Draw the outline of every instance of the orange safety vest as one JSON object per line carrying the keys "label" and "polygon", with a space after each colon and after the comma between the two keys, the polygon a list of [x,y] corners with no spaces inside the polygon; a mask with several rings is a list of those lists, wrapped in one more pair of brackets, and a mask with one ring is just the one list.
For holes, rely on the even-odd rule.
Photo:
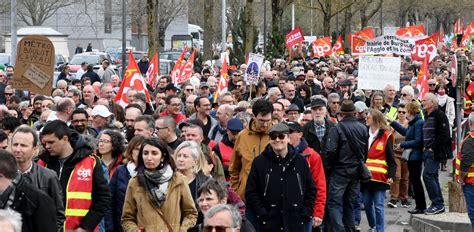
{"label": "orange safety vest", "polygon": [[388,166],[386,161],[386,157],[385,148],[386,148],[388,139],[394,140],[393,136],[391,132],[387,130],[385,130],[384,134],[375,140],[372,144],[368,152],[368,157],[365,164],[370,171],[372,175],[371,181],[375,181],[387,184],[388,176]]}
{"label": "orange safety vest", "polygon": [[[93,171],[96,164],[96,159],[91,155],[86,157],[76,164],[69,178],[66,189],[66,194],[65,213],[66,219],[64,223],[64,231],[69,231],[77,229],[83,219],[87,214],[92,204]],[[39,159],[38,164],[46,167],[46,163]],[[99,225],[93,230],[97,232]]]}
{"label": "orange safety vest", "polygon": [[472,111],[472,102],[474,99],[474,82],[470,82],[468,86],[465,91],[464,96],[465,101],[464,110],[464,114],[467,115],[471,113]]}
{"label": "orange safety vest", "polygon": [[220,154],[222,158],[222,162],[224,166],[229,166],[232,157],[233,149],[232,147],[225,145],[222,141],[218,143]]}
{"label": "orange safety vest", "polygon": [[[464,180],[465,183],[470,184],[474,184],[474,163],[469,167],[467,175]],[[458,151],[458,153],[455,162],[455,179],[458,180],[459,180],[460,167],[461,159],[461,151]],[[464,138],[463,142],[469,138],[474,138],[474,132],[469,132],[467,136]]]}

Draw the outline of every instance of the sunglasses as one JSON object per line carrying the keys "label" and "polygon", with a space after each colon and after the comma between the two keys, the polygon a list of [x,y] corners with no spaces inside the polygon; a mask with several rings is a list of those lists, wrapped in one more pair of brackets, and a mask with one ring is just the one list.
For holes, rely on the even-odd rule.
{"label": "sunglasses", "polygon": [[286,135],[284,134],[280,134],[276,135],[270,135],[270,139],[272,140],[276,140],[277,138],[281,140],[285,139]]}
{"label": "sunglasses", "polygon": [[185,91],[193,91],[193,89],[185,89]]}
{"label": "sunglasses", "polygon": [[429,84],[429,86],[436,86],[436,84]]}
{"label": "sunglasses", "polygon": [[340,104],[340,102],[332,102],[332,104]]}
{"label": "sunglasses", "polygon": [[3,93],[7,96],[12,96],[14,94],[12,93]]}
{"label": "sunglasses", "polygon": [[214,232],[212,231],[219,232],[224,232],[228,229],[226,228],[230,228],[232,227],[220,226],[211,226],[207,225],[209,226],[204,226],[203,228],[203,232]]}
{"label": "sunglasses", "polygon": [[398,111],[399,114],[406,114],[406,111]]}
{"label": "sunglasses", "polygon": [[409,96],[407,94],[403,93],[400,95],[404,97]]}
{"label": "sunglasses", "polygon": [[238,88],[242,87],[242,85],[236,85],[237,89]]}

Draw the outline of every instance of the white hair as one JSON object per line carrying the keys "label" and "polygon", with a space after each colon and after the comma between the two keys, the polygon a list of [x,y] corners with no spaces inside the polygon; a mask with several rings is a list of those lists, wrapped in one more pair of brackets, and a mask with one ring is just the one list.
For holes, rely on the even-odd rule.
{"label": "white hair", "polygon": [[402,92],[404,92],[412,96],[413,97],[415,97],[415,93],[413,87],[409,85],[405,86],[404,86],[401,91]]}
{"label": "white hair", "polygon": [[206,225],[208,219],[213,217],[214,216],[218,213],[225,211],[229,212],[232,218],[232,228],[241,228],[242,218],[239,211],[233,206],[225,204],[218,204],[209,209],[205,216],[204,223]]}
{"label": "white hair", "polygon": [[7,222],[13,227],[14,231],[15,232],[21,232],[22,226],[22,215],[10,209],[5,209],[7,210],[0,210],[0,221],[5,221]]}

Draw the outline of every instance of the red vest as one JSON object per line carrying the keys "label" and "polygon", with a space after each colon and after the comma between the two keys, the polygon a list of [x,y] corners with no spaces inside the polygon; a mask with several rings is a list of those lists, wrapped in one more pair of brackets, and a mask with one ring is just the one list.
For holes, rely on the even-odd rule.
{"label": "red vest", "polygon": [[[474,164],[473,162],[469,168],[467,175],[464,180],[465,183],[470,184],[474,184]],[[458,180],[459,178],[460,167],[461,159],[461,153],[459,150],[455,161],[455,179]],[[463,142],[463,144],[465,140],[469,138],[474,138],[474,132],[469,132],[469,134],[464,138]]]}
{"label": "red vest", "polygon": [[467,115],[471,113],[472,111],[472,102],[474,99],[474,82],[470,82],[467,87],[464,94],[465,103],[464,110],[464,114]]}
{"label": "red vest", "polygon": [[386,149],[388,139],[391,139],[393,142],[393,136],[389,130],[385,130],[384,134],[378,138],[374,140],[368,152],[368,157],[366,163],[365,163],[372,175],[371,181],[375,181],[388,184],[387,182],[388,176],[388,166],[386,160],[385,147]]}
{"label": "red vest", "polygon": [[218,143],[220,153],[222,158],[222,162],[224,166],[229,166],[232,157],[233,149],[232,147],[225,145],[222,141]]}
{"label": "red vest", "polygon": [[[66,219],[64,223],[64,231],[71,231],[77,229],[83,219],[87,214],[92,204],[93,171],[96,164],[96,159],[92,156],[87,156],[76,164],[69,178],[66,189],[66,194],[65,213]],[[38,164],[46,167],[46,163],[39,159]],[[98,226],[93,231],[98,232]]]}

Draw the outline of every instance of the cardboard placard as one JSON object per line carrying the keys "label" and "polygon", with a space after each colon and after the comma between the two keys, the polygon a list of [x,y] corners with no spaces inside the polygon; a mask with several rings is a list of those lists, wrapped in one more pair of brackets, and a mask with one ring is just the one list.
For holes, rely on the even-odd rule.
{"label": "cardboard placard", "polygon": [[363,89],[380,90],[384,90],[385,86],[389,83],[393,84],[398,92],[400,88],[400,73],[401,61],[400,57],[392,57],[370,56],[361,56],[359,60],[358,88]]}
{"label": "cardboard placard", "polygon": [[22,90],[27,90],[41,95],[50,96],[52,91],[55,59],[55,51],[53,43],[45,36],[35,35],[25,37],[19,41],[16,56],[16,69],[14,74],[12,83],[14,88]]}

